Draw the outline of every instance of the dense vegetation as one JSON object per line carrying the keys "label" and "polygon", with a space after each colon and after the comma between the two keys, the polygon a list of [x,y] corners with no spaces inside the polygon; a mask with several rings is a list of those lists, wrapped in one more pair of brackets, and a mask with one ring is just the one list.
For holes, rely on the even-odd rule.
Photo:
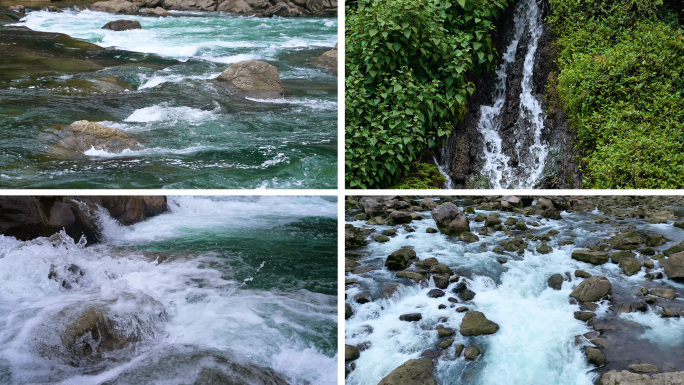
{"label": "dense vegetation", "polygon": [[346,71],[345,174],[347,186],[353,188],[382,188],[393,185],[406,176],[427,151],[433,148],[451,132],[453,122],[463,117],[468,97],[474,93],[474,84],[467,79],[467,73],[477,73],[491,67],[496,59],[491,39],[492,21],[498,12],[504,9],[508,0],[358,0],[353,8],[346,8]]}
{"label": "dense vegetation", "polygon": [[582,166],[585,175],[584,188],[684,188],[684,45],[680,20],[659,0],[550,0],[553,14],[551,20],[557,36],[559,73],[557,91],[565,110],[576,133],[576,144],[584,155]]}

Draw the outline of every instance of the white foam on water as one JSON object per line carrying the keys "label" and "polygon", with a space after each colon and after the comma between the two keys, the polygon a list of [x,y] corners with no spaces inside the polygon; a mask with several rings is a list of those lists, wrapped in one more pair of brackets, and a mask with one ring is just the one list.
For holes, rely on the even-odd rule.
{"label": "white foam on water", "polygon": [[337,110],[338,106],[337,102],[317,99],[305,98],[300,99],[294,98],[263,99],[258,98],[246,97],[245,99],[259,103],[270,104],[300,105],[314,110]]}
{"label": "white foam on water", "polygon": [[639,338],[647,339],[657,344],[671,347],[684,345],[684,318],[662,318],[661,315],[650,310],[646,312],[621,313],[620,317],[637,323],[645,327],[645,332]]}
{"label": "white foam on water", "polygon": [[185,155],[209,150],[213,147],[205,146],[195,146],[181,149],[174,149],[157,147],[153,148],[147,148],[140,150],[125,149],[120,152],[110,152],[106,150],[92,147],[88,150],[84,151],[84,155],[102,158],[121,158],[136,157],[148,155],[162,155],[166,154]]}
{"label": "white foam on water", "polygon": [[[187,80],[206,80],[215,78],[221,73],[211,73],[204,75],[192,75],[190,76],[178,74],[165,75],[161,74],[148,77],[144,75],[141,76],[141,84],[138,88],[138,90],[153,88],[165,83],[178,83],[183,82]],[[161,71],[162,74],[165,71]]]}
{"label": "white foam on water", "polygon": [[126,122],[135,122],[140,123],[161,122],[159,121],[176,123],[181,121],[185,122],[198,124],[204,121],[216,119],[218,110],[208,111],[184,106],[178,107],[173,107],[169,106],[165,103],[161,104],[142,108],[136,110],[123,121]]}

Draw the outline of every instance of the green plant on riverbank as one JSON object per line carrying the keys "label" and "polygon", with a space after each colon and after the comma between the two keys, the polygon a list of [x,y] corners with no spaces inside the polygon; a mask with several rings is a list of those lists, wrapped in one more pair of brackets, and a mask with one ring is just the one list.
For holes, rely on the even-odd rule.
{"label": "green plant on riverbank", "polygon": [[495,52],[491,41],[492,21],[498,12],[506,7],[507,0],[461,0],[449,1],[427,0],[359,0],[356,9],[346,8],[346,65],[345,177],[347,186],[353,188],[383,188],[396,183],[409,172],[412,163],[420,159],[426,151],[433,148],[451,132],[451,123],[463,117],[468,97],[474,93],[474,84],[467,79],[466,72],[490,69],[495,59]]}
{"label": "green plant on riverbank", "polygon": [[588,0],[580,2],[567,0],[550,0],[553,15],[551,21],[557,35],[559,73],[557,90],[564,108],[576,133],[577,146],[585,155],[582,165],[585,176],[584,186],[591,188],[682,188],[684,184],[684,45],[681,26],[676,23],[677,18],[662,7],[662,0]]}
{"label": "green plant on riverbank", "polygon": [[390,187],[390,189],[442,189],[447,179],[442,175],[437,167],[433,164],[429,163],[416,162],[411,164],[407,175],[400,180],[398,184]]}

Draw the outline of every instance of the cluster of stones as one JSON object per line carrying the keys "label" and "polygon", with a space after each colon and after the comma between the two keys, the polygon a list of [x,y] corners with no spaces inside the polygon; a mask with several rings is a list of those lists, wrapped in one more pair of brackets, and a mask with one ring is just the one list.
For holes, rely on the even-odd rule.
{"label": "cluster of stones", "polygon": [[[479,204],[474,202],[462,211],[445,196],[440,205],[430,198],[424,198],[416,205],[417,200],[404,197],[364,197],[357,200],[348,198],[346,204],[347,211],[364,210],[347,219],[374,225],[400,226],[407,232],[414,232],[411,222],[428,219],[418,212],[430,210],[438,229],[427,228],[426,232],[447,234],[467,243],[478,241],[480,236],[487,236],[499,231],[513,236],[492,250],[503,255],[511,253],[523,254],[529,247],[529,241],[542,241],[535,251],[540,254],[548,254],[554,249],[547,243],[560,233],[556,229],[537,236],[525,232],[531,227],[539,226],[538,222],[512,216],[503,221],[496,212],[485,215],[475,213],[473,206],[486,211],[507,211],[527,216],[536,215],[542,218],[561,219],[561,211],[588,213],[599,207],[614,218],[598,217],[595,224],[610,223],[619,228],[614,219],[638,218],[650,223],[665,223],[673,218],[672,210],[663,210],[662,205],[634,198],[641,206],[624,208],[630,197],[620,198],[619,204],[602,197],[509,197],[479,197]],[[588,362],[602,368],[609,362],[602,350],[603,342],[601,332],[607,328],[606,323],[598,320],[595,312],[600,301],[610,304],[612,313],[656,310],[664,317],[679,317],[684,311],[674,304],[675,291],[667,287],[643,287],[636,292],[632,300],[612,298],[612,283],[605,276],[593,276],[583,269],[572,272],[559,272],[548,277],[548,286],[559,291],[565,282],[573,281],[572,277],[585,279],[570,293],[570,301],[580,304],[580,311],[575,312],[575,318],[587,323],[594,331],[576,337],[576,342],[584,346]],[[673,280],[684,281],[684,243],[666,248],[659,248],[669,241],[665,236],[651,232],[635,231],[634,226],[622,226],[615,235],[583,249],[571,252],[573,259],[593,265],[616,263],[625,275],[630,276],[643,271],[650,280],[665,278],[656,268],[656,261],[664,267],[665,276]],[[395,251],[386,258],[384,267],[409,283],[427,285],[431,280],[436,288],[429,291],[428,296],[438,298],[448,294],[444,291],[451,286],[454,297],[448,297],[452,308],[458,303],[468,301],[475,296],[459,275],[433,257],[421,261],[413,248],[406,247]],[[437,340],[435,348],[423,352],[421,358],[407,361],[383,379],[382,384],[405,383],[402,379],[413,378],[426,384],[435,383],[431,373],[436,359],[445,355],[454,342],[453,336],[460,332],[464,336],[472,335],[467,324],[473,319],[493,333],[499,328],[481,313],[469,310],[466,306],[457,306],[456,312],[466,312],[459,331],[436,324]],[[348,223],[345,232],[345,243],[347,250],[344,270],[355,275],[368,273],[378,268],[373,266],[361,266],[357,261],[364,254],[353,250],[374,242],[387,242],[397,233],[397,228],[385,230],[376,234],[372,228],[358,227]],[[656,381],[670,377],[661,375],[649,376],[640,373],[654,373],[660,371],[656,366],[645,363],[629,364],[629,371],[608,371],[601,378],[603,384],[640,384],[646,379]],[[354,308],[374,300],[369,292],[361,292],[353,297],[354,305],[346,303],[345,319],[354,316]],[[347,373],[354,368],[354,362],[368,346],[364,343],[358,346],[347,345]],[[477,347],[457,345],[455,359],[464,354],[465,359],[474,359],[481,353]],[[408,313],[401,316],[401,321],[418,322],[423,321],[422,313]],[[400,285],[392,283],[382,288],[382,298],[390,298]],[[467,214],[472,214],[470,221],[484,224],[476,235],[471,232]],[[567,239],[558,242],[559,246],[572,245],[575,241]],[[356,280],[347,280],[346,285],[356,285]],[[503,264],[508,259],[500,256],[497,260]],[[674,226],[684,228],[684,223],[675,222]],[[564,235],[570,238],[577,237],[571,233]]]}

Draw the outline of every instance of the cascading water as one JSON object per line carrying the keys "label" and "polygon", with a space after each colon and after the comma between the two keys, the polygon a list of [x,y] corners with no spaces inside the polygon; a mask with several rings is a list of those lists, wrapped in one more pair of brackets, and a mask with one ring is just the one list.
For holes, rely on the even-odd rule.
{"label": "cascading water", "polygon": [[[623,319],[631,322],[629,335],[612,336],[602,332],[600,337],[611,345],[638,352],[622,360],[613,357],[610,366],[636,362],[649,362],[661,366],[679,356],[674,349],[684,343],[684,321],[661,318],[658,305],[653,305],[645,312],[613,314],[612,306],[625,298],[633,298],[639,287],[672,287],[680,297],[683,286],[666,278],[653,280],[663,269],[659,261],[652,270],[644,269],[627,277],[616,263],[593,265],[570,258],[572,252],[613,236],[619,226],[645,234],[660,233],[671,240],[661,246],[663,251],[683,240],[684,234],[671,223],[649,224],[642,220],[618,219],[607,223],[606,214],[598,211],[579,213],[562,212],[562,219],[544,219],[515,213],[499,212],[502,223],[514,219],[529,226],[526,230],[488,231],[483,221],[475,222],[474,217],[490,215],[491,211],[477,209],[469,216],[471,232],[480,234],[478,242],[466,243],[457,238],[427,231],[437,227],[428,210],[420,213],[424,219],[412,221],[408,226],[369,225],[364,221],[350,219],[356,212],[349,212],[347,224],[372,230],[368,245],[347,255],[359,263],[358,268],[346,275],[346,303],[352,307],[353,315],[345,321],[345,343],[359,347],[360,354],[347,378],[348,385],[374,385],[403,363],[418,358],[431,349],[435,350],[433,374],[438,384],[489,385],[592,385],[597,377],[596,367],[588,363],[582,347],[590,342],[577,342],[577,337],[593,330],[591,326],[575,318],[575,312],[582,308],[568,296],[583,279],[572,274],[579,269],[593,275],[607,276],[613,286],[613,300],[600,302],[596,311],[598,322],[621,331]],[[396,277],[397,273],[384,267],[387,256],[403,247],[411,247],[421,262],[433,257],[452,269],[461,280],[449,282],[445,296],[434,298],[427,294],[437,287],[433,279],[421,282]],[[456,310],[462,306],[482,312],[500,327],[494,334],[474,337],[463,337],[458,330],[465,313]],[[530,245],[521,252],[496,250],[500,244],[518,236]],[[460,345],[476,345],[483,354],[474,361],[469,361],[455,348]],[[438,338],[439,327],[455,329],[454,342],[445,348],[437,347],[446,338]],[[476,294],[472,300],[455,299],[454,290],[462,282]],[[396,233],[386,242],[374,242],[372,235],[396,228]],[[549,287],[547,281],[555,273],[564,277],[559,291]],[[408,313],[421,313],[422,319],[416,322],[401,321],[400,316]],[[355,295],[369,292],[372,302],[356,303]],[[552,252],[544,253],[537,250],[545,243],[552,247]],[[424,267],[409,267],[408,271],[420,271]],[[454,201],[462,208],[467,200]],[[649,258],[637,251],[637,258]],[[393,285],[399,285],[392,295]]]}
{"label": "cascading water", "polygon": [[100,216],[103,243],[93,245],[73,241],[67,234],[26,241],[0,235],[0,384],[187,384],[226,383],[229,375],[237,383],[269,385],[272,371],[291,384],[333,384],[337,383],[336,202],[318,197],[169,197],[169,212],[130,226],[123,226],[103,212]]}
{"label": "cascading water", "polygon": [[[532,188],[539,182],[544,170],[548,149],[541,137],[544,126],[544,113],[540,103],[533,93],[532,83],[534,72],[535,56],[543,30],[540,8],[537,0],[520,0],[515,11],[512,38],[501,58],[501,62],[496,72],[496,78],[492,104],[480,106],[477,130],[482,138],[482,149],[478,158],[479,172],[493,189],[516,188]],[[523,49],[527,50],[524,58],[518,95],[512,95],[506,84],[518,78],[511,73],[517,69],[516,61],[522,59],[520,55]],[[448,166],[451,161],[448,149],[443,149],[441,156],[443,173],[448,174]],[[503,115],[517,109],[517,116],[506,120]],[[506,106],[518,100],[518,106]]]}

